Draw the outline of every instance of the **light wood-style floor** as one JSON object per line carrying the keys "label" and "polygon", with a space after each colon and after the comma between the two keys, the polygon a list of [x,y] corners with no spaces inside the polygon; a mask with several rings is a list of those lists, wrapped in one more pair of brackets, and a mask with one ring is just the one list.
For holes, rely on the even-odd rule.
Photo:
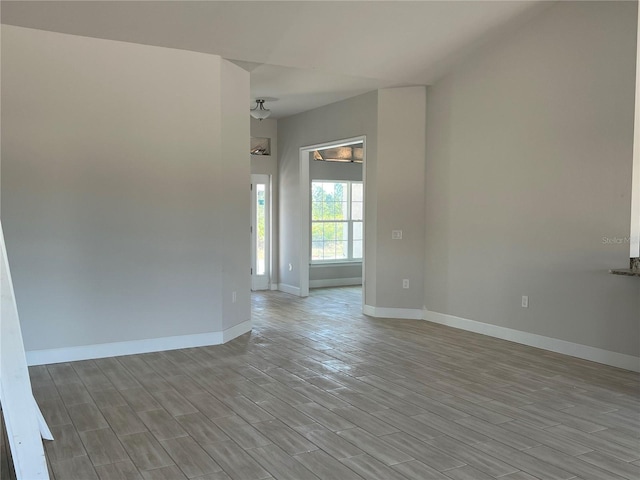
{"label": "light wood-style floor", "polygon": [[276,292],[253,294],[254,331],[225,345],[36,367],[30,369],[35,395],[57,440],[45,443],[52,476],[55,480],[178,479],[220,480],[225,479],[393,479],[488,480],[640,479],[640,382],[637,374],[421,321],[371,319],[360,314],[360,289],[315,289],[307,300]]}

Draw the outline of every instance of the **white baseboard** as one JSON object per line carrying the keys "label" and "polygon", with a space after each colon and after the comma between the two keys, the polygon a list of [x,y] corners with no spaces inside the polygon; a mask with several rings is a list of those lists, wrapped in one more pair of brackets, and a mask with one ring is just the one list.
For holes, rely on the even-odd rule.
{"label": "white baseboard", "polygon": [[633,371],[640,372],[640,357],[636,357],[589,346],[508,328],[485,323],[445,314],[425,310],[423,318],[428,321],[505,340],[583,359]]}
{"label": "white baseboard", "polygon": [[270,284],[270,290],[275,291],[279,290],[278,289],[278,285],[277,283],[274,283]]}
{"label": "white baseboard", "polygon": [[223,343],[226,343],[252,330],[252,323],[251,319],[241,323],[227,329],[222,332],[223,339]]}
{"label": "white baseboard", "polygon": [[349,286],[362,285],[362,277],[355,277],[351,278],[326,279],[314,280],[309,280],[309,287],[312,288],[336,287],[343,286]]}
{"label": "white baseboard", "polygon": [[300,296],[300,288],[285,284],[280,283],[279,285],[278,283],[278,290],[283,292],[286,293],[298,296]]}
{"label": "white baseboard", "polygon": [[423,320],[423,311],[420,309],[398,308],[376,307],[364,305],[363,312],[366,315],[381,318],[410,319],[419,320]]}
{"label": "white baseboard", "polygon": [[64,348],[28,351],[26,353],[27,362],[29,366],[67,362],[136,354],[196,347],[222,344],[251,330],[253,323],[249,320],[223,331],[149,339],[79,346]]}

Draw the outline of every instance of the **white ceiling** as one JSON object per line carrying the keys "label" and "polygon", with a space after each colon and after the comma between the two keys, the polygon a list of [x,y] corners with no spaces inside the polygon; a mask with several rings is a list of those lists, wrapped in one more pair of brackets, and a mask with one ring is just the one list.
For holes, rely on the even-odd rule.
{"label": "white ceiling", "polygon": [[547,2],[521,0],[503,1],[265,1],[3,1],[1,5],[1,23],[72,34],[175,48],[219,55],[233,61],[251,72],[251,97],[273,97],[279,100],[266,103],[276,119],[324,105],[382,87],[408,85],[428,85],[461,57],[525,21]]}

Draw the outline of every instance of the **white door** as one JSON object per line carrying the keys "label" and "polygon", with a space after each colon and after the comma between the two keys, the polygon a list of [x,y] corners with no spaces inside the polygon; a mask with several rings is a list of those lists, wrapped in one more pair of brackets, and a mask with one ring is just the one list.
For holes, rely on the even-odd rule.
{"label": "white door", "polygon": [[252,261],[251,270],[252,290],[266,290],[270,288],[270,177],[267,175],[259,175],[255,174],[251,176],[251,193],[252,217],[251,229]]}

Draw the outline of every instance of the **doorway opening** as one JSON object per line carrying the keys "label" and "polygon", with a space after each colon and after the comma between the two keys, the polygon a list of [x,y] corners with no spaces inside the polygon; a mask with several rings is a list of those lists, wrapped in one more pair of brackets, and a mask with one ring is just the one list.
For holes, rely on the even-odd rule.
{"label": "doorway opening", "polygon": [[366,136],[351,138],[302,147],[300,151],[300,198],[301,212],[299,285],[301,297],[309,296],[309,288],[334,287],[360,285],[363,306],[365,302],[365,241],[366,157]]}

